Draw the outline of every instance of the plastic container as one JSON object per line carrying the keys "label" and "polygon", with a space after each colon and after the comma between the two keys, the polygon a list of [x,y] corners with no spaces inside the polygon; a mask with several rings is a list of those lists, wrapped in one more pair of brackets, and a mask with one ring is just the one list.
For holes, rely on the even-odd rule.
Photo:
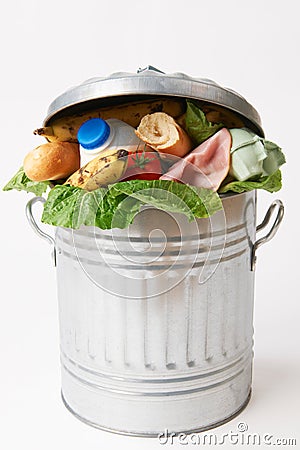
{"label": "plastic container", "polygon": [[123,148],[130,151],[135,151],[138,147],[143,145],[140,139],[136,136],[134,128],[122,121],[117,119],[112,119],[104,120],[100,118],[93,118],[83,123],[78,131],[78,139],[80,146],[81,166],[83,166],[99,155],[102,150],[109,148]]}

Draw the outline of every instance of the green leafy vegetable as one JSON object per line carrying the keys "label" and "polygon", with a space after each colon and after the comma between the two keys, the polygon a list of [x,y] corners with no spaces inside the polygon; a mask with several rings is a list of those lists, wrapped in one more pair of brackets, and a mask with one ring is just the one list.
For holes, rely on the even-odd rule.
{"label": "green leafy vegetable", "polygon": [[221,193],[231,192],[240,193],[251,190],[256,189],[262,189],[266,190],[270,192],[276,192],[282,188],[281,178],[282,180],[280,168],[276,172],[271,175],[261,177],[257,180],[237,181],[233,181],[228,183],[221,186],[218,192]]}
{"label": "green leafy vegetable", "polygon": [[126,182],[122,182],[109,186],[110,195],[114,196],[122,193],[135,198],[146,204],[153,206],[157,208],[176,213],[185,213],[191,222],[196,217],[201,218],[210,216],[223,207],[217,193],[208,189],[200,188],[167,180],[131,180]]}
{"label": "green leafy vegetable", "polygon": [[118,206],[127,196],[122,194],[115,197],[109,195],[109,190],[102,188],[92,191],[86,191],[80,188],[67,185],[57,185],[51,190],[45,203],[42,218],[42,222],[47,224],[69,228],[78,229],[81,225],[94,226],[104,229],[109,229],[113,226],[119,228],[125,228],[132,222],[134,217],[139,210],[140,206],[139,202],[134,199],[134,202],[127,203],[123,209],[119,210]]}
{"label": "green leafy vegetable", "polygon": [[210,190],[197,188],[166,180],[131,180],[114,184],[105,189],[99,189],[89,192],[79,188],[66,185],[58,185],[51,190],[45,203],[42,218],[42,222],[52,225],[76,229],[83,225],[98,227],[102,229],[119,228],[125,228],[133,221],[135,216],[139,211],[142,205],[150,205],[166,211],[184,213],[191,221],[196,218],[208,217],[223,207],[218,194]]}
{"label": "green leafy vegetable", "polygon": [[95,191],[89,192],[77,187],[73,187],[68,185],[57,185],[51,190],[45,203],[42,218],[42,222],[53,225],[76,229],[83,225],[95,225],[99,202],[101,202],[105,193],[105,189],[99,189]]}
{"label": "green leafy vegetable", "polygon": [[67,186],[57,186],[51,190],[45,203],[42,218],[42,222],[47,223],[54,225],[68,227],[73,228],[77,228],[75,221],[73,218],[76,205],[78,206],[84,194],[83,190],[75,187]]}
{"label": "green leafy vegetable", "polygon": [[48,181],[39,182],[31,181],[26,175],[22,166],[19,170],[8,183],[4,186],[3,191],[7,191],[15,189],[19,191],[24,190],[24,191],[33,193],[38,196],[39,196],[46,192],[47,188],[51,185]]}
{"label": "green leafy vegetable", "polygon": [[[121,194],[114,198],[109,195],[107,196],[108,204],[112,205],[113,202],[115,202],[114,207],[111,211],[111,219],[108,226],[105,228],[126,228],[133,222],[134,218],[139,211],[143,203],[137,199],[133,197],[129,197],[124,194]],[[102,219],[102,210],[99,208],[97,215],[97,219],[96,225],[100,228],[104,228],[101,221]],[[106,212],[105,204],[103,204],[103,210]]]}
{"label": "green leafy vegetable", "polygon": [[208,121],[203,111],[193,103],[187,100],[187,108],[185,120],[186,126],[186,130],[190,137],[191,137],[197,146],[217,132],[219,129],[223,128],[223,123],[214,124]]}

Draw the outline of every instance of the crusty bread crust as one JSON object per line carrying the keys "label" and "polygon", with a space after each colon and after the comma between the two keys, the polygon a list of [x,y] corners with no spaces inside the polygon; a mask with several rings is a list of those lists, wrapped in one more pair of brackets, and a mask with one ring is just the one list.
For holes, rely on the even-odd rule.
{"label": "crusty bread crust", "polygon": [[138,128],[137,128],[136,133],[138,137],[152,148],[158,151],[171,154],[182,157],[192,149],[193,144],[190,138],[184,130],[177,124],[173,118],[165,113],[158,112],[158,113],[149,114],[143,117]]}

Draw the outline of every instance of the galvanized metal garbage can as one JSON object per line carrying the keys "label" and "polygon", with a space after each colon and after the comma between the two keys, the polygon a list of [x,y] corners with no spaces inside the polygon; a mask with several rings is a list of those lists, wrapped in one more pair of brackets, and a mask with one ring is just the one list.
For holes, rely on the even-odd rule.
{"label": "galvanized metal garbage can", "polygon": [[[256,191],[222,196],[223,209],[210,218],[189,222],[183,214],[173,214],[145,206],[127,230],[114,229],[105,231],[91,227],[83,227],[79,230],[57,228],[54,239],[41,230],[34,219],[32,208],[35,202],[45,201],[37,196],[27,204],[27,216],[35,231],[53,245],[53,257],[56,264],[59,308],[62,380],[62,398],[68,409],[78,418],[95,427],[128,435],[155,436],[163,432],[172,433],[200,431],[219,425],[236,416],[248,403],[251,391],[253,331],[254,273],[257,247],[274,237],[283,216],[283,206],[279,199],[272,203],[261,225],[256,226]],[[214,105],[232,113],[257,133],[263,134],[258,113],[241,96],[208,80],[196,80],[181,74],[166,75],[149,67],[137,74],[119,73],[103,79],[93,79],[66,92],[50,106],[46,124],[56,115],[71,110],[79,110],[103,100],[108,104],[122,98],[128,100],[152,95],[192,98],[209,105]],[[256,231],[264,229],[272,219],[267,235],[256,240]]]}

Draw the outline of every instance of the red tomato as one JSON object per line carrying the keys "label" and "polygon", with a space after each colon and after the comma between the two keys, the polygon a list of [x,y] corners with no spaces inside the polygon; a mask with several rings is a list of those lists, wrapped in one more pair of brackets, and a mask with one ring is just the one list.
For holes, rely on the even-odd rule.
{"label": "red tomato", "polygon": [[159,155],[155,152],[141,151],[136,152],[128,154],[128,159],[127,168],[122,178],[122,181],[126,181],[134,179],[151,180],[159,179],[163,172],[162,171]]}

